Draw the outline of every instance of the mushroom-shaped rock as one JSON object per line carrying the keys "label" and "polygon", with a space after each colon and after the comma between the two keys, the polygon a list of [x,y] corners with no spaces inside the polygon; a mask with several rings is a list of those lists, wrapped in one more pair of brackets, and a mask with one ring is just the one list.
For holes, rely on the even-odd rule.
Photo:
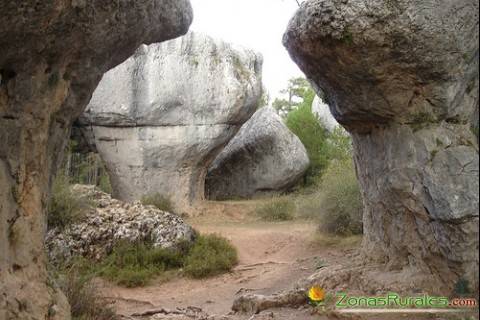
{"label": "mushroom-shaped rock", "polygon": [[192,10],[188,0],[177,0],[67,1],[1,0],[0,5],[1,18],[0,23],[0,319],[57,320],[70,320],[70,311],[65,298],[48,279],[44,242],[46,218],[45,214],[52,174],[60,164],[72,122],[83,112],[103,73],[127,59],[143,43],[159,42],[171,39],[186,33],[192,20]]}
{"label": "mushroom-shaped rock", "polygon": [[259,54],[197,33],[190,33],[183,37],[166,43],[140,47],[136,53],[124,63],[105,74],[80,121],[93,138],[97,150],[105,162],[110,175],[114,197],[127,201],[137,200],[146,195],[156,193],[171,197],[178,209],[188,212],[192,203],[203,198],[205,177],[208,167],[216,156],[254,112],[262,92],[261,75],[262,58]]}
{"label": "mushroom-shaped rock", "polygon": [[318,118],[328,131],[332,131],[339,125],[331,113],[330,110],[329,106],[323,102],[321,98],[317,96],[315,96],[315,97],[312,104],[312,111]]}
{"label": "mushroom-shaped rock", "polygon": [[[294,60],[314,84],[325,93],[333,115],[351,134],[353,138],[355,160],[364,199],[364,260],[387,265],[386,271],[414,275],[396,279],[410,289],[420,288],[434,292],[450,292],[456,282],[467,280],[474,289],[478,290],[479,242],[478,219],[479,199],[479,163],[477,139],[471,127],[478,126],[471,121],[478,110],[479,94],[478,55],[478,12],[479,2],[475,0],[441,0],[433,3],[421,0],[385,1],[381,0],[309,0],[304,3],[291,21],[284,36],[284,43]],[[393,277],[376,276],[386,282]]]}
{"label": "mushroom-shaped rock", "polygon": [[260,194],[286,190],[291,187],[303,176],[309,165],[309,159],[305,148],[299,139],[288,129],[274,109],[270,107],[265,107],[260,109],[245,123],[237,134],[215,160],[209,169],[206,181],[206,191],[208,199],[225,199],[235,197],[249,198]]}

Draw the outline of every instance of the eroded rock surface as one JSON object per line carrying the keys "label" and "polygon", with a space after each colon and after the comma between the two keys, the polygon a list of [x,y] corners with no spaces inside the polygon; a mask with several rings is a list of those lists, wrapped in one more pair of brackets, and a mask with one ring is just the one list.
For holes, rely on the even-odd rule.
{"label": "eroded rock surface", "polygon": [[133,242],[144,242],[151,243],[154,247],[169,248],[175,248],[179,242],[192,242],[196,236],[194,230],[175,214],[162,211],[153,206],[143,206],[139,201],[132,203],[127,203],[114,199],[109,195],[97,189],[93,186],[76,185],[71,188],[76,194],[90,200],[94,203],[80,222],[69,225],[64,229],[55,228],[47,232],[46,241],[46,248],[49,255],[49,261],[56,263],[69,262],[72,258],[81,256],[98,260],[105,257],[110,251],[115,243],[122,240]]}
{"label": "eroded rock surface", "polygon": [[[474,291],[478,291],[478,201],[478,176],[479,164],[477,140],[471,128],[479,125],[471,122],[478,107],[479,88],[478,75],[478,0],[442,0],[434,4],[429,1],[412,0],[392,1],[368,0],[311,0],[304,3],[291,21],[284,37],[284,42],[292,57],[310,80],[325,92],[333,115],[352,135],[354,144],[354,155],[365,204],[363,258],[385,266],[385,271],[404,272],[403,283],[413,290],[420,288],[424,290],[449,293],[455,283],[461,278],[467,279]],[[377,274],[376,279],[382,283],[382,276]]]}
{"label": "eroded rock surface", "polygon": [[216,156],[254,112],[262,92],[261,79],[262,58],[254,52],[199,34],[190,33],[185,37],[162,44],[143,46],[126,62],[105,74],[80,122],[93,137],[96,148],[105,162],[111,177],[114,197],[127,201],[139,200],[143,195],[158,193],[171,197],[179,208],[186,208],[204,196],[204,184],[207,168]]}
{"label": "eroded rock surface", "polygon": [[274,109],[270,107],[265,107],[258,110],[242,127],[238,133],[230,142],[215,160],[209,169],[206,182],[207,197],[211,199],[223,199],[239,197],[247,198],[267,192],[283,191],[294,185],[303,175],[309,166],[309,159],[305,148],[299,139],[288,129]]}
{"label": "eroded rock surface", "polygon": [[0,319],[70,319],[69,308],[65,298],[48,280],[43,242],[46,228],[45,207],[48,201],[49,182],[59,163],[69,132],[72,121],[82,113],[103,73],[128,58],[141,43],[160,42],[186,33],[192,19],[192,11],[188,0],[62,1],[7,1],[0,1],[2,16],[0,23]]}

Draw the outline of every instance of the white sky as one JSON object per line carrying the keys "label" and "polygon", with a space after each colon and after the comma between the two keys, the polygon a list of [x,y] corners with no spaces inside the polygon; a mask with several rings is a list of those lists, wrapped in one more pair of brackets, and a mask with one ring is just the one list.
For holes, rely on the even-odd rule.
{"label": "white sky", "polygon": [[296,65],[290,58],[282,43],[282,37],[290,19],[298,8],[296,0],[191,0],[194,11],[194,21],[190,30],[204,33],[219,39],[253,49],[261,53],[264,57],[263,74],[263,82],[272,100],[279,95],[278,91],[286,87],[289,78],[303,75]]}

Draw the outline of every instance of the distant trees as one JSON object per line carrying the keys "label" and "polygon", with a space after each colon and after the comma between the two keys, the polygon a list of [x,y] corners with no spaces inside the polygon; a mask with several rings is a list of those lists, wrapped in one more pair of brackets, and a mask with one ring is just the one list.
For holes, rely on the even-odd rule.
{"label": "distant trees", "polygon": [[307,150],[310,160],[310,166],[305,176],[304,183],[306,186],[316,184],[332,161],[350,159],[352,150],[350,137],[343,128],[339,127],[335,128],[332,132],[328,131],[326,126],[312,110],[312,105],[315,95],[315,93],[306,78],[293,78],[288,81],[287,88],[281,91],[285,96],[284,98],[277,98],[273,101],[272,105],[285,120],[287,126],[302,142]]}

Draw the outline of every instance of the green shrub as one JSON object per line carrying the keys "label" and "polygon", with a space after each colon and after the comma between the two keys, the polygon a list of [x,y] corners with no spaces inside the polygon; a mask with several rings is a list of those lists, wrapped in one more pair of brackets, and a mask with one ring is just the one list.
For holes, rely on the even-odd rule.
{"label": "green shrub", "polygon": [[174,206],[172,202],[169,197],[156,193],[154,194],[148,195],[142,197],[141,201],[143,205],[152,205],[163,211],[174,213]]}
{"label": "green shrub", "polygon": [[79,221],[83,218],[85,214],[93,205],[92,201],[73,192],[70,187],[69,179],[64,175],[60,174],[55,179],[53,183],[50,200],[48,205],[47,218],[48,228],[62,228],[62,229],[71,224]]}
{"label": "green shrub", "polygon": [[295,203],[289,198],[285,198],[275,197],[270,199],[265,203],[257,207],[256,210],[257,215],[263,220],[268,221],[281,221],[292,220],[294,217],[295,207]]}
{"label": "green shrub", "polygon": [[231,245],[229,241],[222,237],[217,235],[206,235],[204,236],[199,236],[185,260],[184,266],[184,270],[187,275],[194,278],[201,278],[218,275],[219,274],[230,271],[238,262],[237,250]]}
{"label": "green shrub", "polygon": [[324,175],[320,186],[319,199],[315,202],[318,206],[317,211],[319,213],[320,225],[320,231],[332,234],[345,235],[361,234],[363,230],[362,215],[363,217],[363,206],[361,194],[354,167],[353,161],[349,159],[341,161],[333,161]]}
{"label": "green shrub", "polygon": [[97,293],[97,289],[91,281],[89,277],[81,276],[80,273],[74,265],[70,268],[65,270],[63,274],[59,274],[57,281],[62,291],[66,296],[71,307],[72,320],[113,320],[118,319],[110,305],[101,300]]}
{"label": "green shrub", "polygon": [[115,245],[111,253],[100,265],[98,274],[120,285],[131,287],[143,286],[147,284],[149,280],[167,270],[183,267],[183,252],[173,249],[155,248],[148,244],[142,243],[132,243],[125,241],[121,241]]}
{"label": "green shrub", "polygon": [[305,147],[310,161],[310,165],[305,175],[304,184],[306,187],[315,183],[315,177],[321,175],[328,165],[329,161],[328,136],[328,132],[312,111],[311,103],[302,105],[288,114],[286,121],[287,126],[300,140]]}

